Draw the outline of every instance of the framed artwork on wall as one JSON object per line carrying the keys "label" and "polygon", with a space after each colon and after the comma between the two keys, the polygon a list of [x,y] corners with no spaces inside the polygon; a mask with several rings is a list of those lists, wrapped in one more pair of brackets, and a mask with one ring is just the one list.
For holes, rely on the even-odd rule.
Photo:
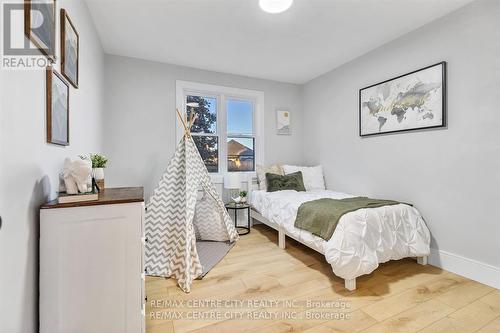
{"label": "framed artwork on wall", "polygon": [[286,110],[278,110],[276,111],[277,115],[277,134],[280,135],[291,135],[290,111]]}
{"label": "framed artwork on wall", "polygon": [[52,67],[48,67],[46,71],[46,115],[47,137],[47,142],[49,143],[66,146],[69,146],[69,84],[64,80],[63,76],[56,72]]}
{"label": "framed artwork on wall", "polygon": [[68,81],[76,88],[78,88],[79,70],[79,36],[77,31],[65,9],[61,9],[60,13],[61,25],[61,72]]}
{"label": "framed artwork on wall", "polygon": [[422,129],[446,127],[446,61],[436,64],[360,89],[359,94],[359,135],[363,137],[374,135]]}
{"label": "framed artwork on wall", "polygon": [[39,0],[33,0],[31,1],[25,0],[24,5],[24,32],[28,39],[32,41],[35,46],[53,63],[56,61],[55,50],[56,15],[56,1],[54,0],[45,1]]}

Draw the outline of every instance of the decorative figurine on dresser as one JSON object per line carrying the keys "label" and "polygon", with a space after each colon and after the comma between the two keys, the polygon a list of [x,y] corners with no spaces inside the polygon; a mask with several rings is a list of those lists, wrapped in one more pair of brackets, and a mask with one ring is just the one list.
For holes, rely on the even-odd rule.
{"label": "decorative figurine on dresser", "polygon": [[60,203],[57,199],[41,206],[40,215],[40,294],[39,301],[41,333],[93,332],[120,333],[145,333],[144,321],[145,303],[143,251],[144,241],[144,200],[143,187],[138,188],[109,188],[98,194],[98,200],[67,203]]}
{"label": "decorative figurine on dresser", "polygon": [[98,199],[98,188],[95,187],[95,181],[92,176],[92,162],[88,159],[84,159],[80,158],[75,160],[66,157],[63,170],[59,175],[59,186],[58,203],[65,203],[85,201],[96,200]]}

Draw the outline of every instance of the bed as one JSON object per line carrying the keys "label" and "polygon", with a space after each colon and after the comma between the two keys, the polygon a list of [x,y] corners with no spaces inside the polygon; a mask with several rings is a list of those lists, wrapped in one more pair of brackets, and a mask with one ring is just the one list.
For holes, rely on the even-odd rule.
{"label": "bed", "polygon": [[425,265],[430,251],[430,233],[422,217],[416,208],[405,204],[400,204],[375,208],[360,209],[342,216],[332,237],[327,241],[307,231],[293,227],[299,206],[303,203],[323,198],[342,199],[355,196],[328,190],[320,190],[301,192],[289,190],[273,192],[267,192],[263,190],[256,190],[254,186],[249,186],[249,196],[252,207],[251,214],[252,218],[278,231],[279,247],[285,250],[285,237],[288,236],[318,252],[322,253],[332,268],[334,274],[344,279],[346,290],[356,290],[356,278],[372,272],[382,263],[392,260],[397,260],[408,257],[416,257],[419,264]]}

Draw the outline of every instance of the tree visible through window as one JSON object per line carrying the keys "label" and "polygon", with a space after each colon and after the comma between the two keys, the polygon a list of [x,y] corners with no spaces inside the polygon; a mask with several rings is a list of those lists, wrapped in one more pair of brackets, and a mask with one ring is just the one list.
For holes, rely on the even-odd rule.
{"label": "tree visible through window", "polygon": [[[186,98],[187,112],[188,120],[192,112],[198,115],[198,118],[191,128],[192,137],[209,172],[218,172],[218,147],[217,124],[217,99],[212,97],[208,97],[188,95]],[[189,106],[189,105],[197,104],[197,106]]]}
{"label": "tree visible through window", "polygon": [[223,94],[206,95],[192,92],[184,95],[188,119],[194,112],[198,117],[191,128],[192,137],[209,172],[213,173],[226,172],[248,172],[255,171],[255,155],[254,106],[254,101],[250,99],[227,97]]}

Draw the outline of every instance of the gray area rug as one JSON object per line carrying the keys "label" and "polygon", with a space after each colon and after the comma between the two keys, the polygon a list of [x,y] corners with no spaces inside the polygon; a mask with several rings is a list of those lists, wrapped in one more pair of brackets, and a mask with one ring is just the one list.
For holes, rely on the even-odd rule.
{"label": "gray area rug", "polygon": [[199,258],[203,268],[203,272],[200,278],[202,278],[216,265],[224,258],[229,251],[235,244],[235,242],[231,243],[227,242],[222,242],[208,241],[196,240],[196,246]]}

